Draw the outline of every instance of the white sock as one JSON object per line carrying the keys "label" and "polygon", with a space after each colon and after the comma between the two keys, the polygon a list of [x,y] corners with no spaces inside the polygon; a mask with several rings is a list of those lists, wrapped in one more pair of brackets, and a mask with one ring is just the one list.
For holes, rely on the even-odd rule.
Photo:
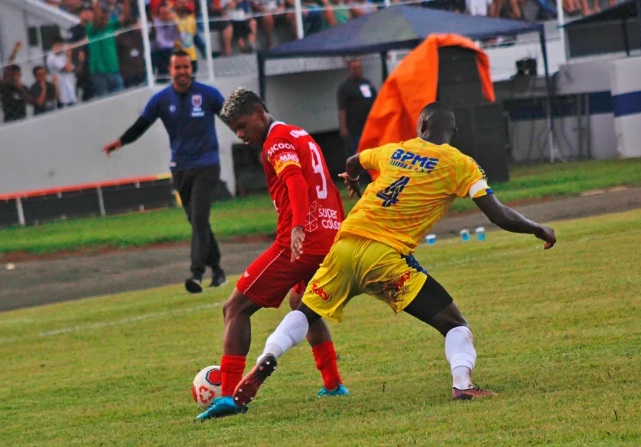
{"label": "white sock", "polygon": [[272,354],[277,358],[281,356],[288,350],[294,346],[302,342],[305,338],[309,329],[307,318],[301,311],[295,310],[287,314],[273,333],[268,338],[263,353],[257,359],[258,364],[266,354]]}
{"label": "white sock", "polygon": [[445,341],[445,354],[447,359],[450,364],[453,381],[453,387],[460,389],[468,389],[473,387],[472,378],[472,372],[474,368],[476,357],[476,353],[473,342],[473,336],[468,327],[460,326],[452,329],[446,334]]}

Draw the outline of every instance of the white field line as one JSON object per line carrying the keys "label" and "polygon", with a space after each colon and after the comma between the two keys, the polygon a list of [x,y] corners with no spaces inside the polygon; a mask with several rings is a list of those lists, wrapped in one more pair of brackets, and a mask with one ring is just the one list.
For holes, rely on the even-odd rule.
{"label": "white field line", "polygon": [[[122,326],[138,322],[162,318],[167,316],[184,314],[208,308],[222,307],[222,303],[212,303],[184,308],[177,310],[171,310],[149,313],[127,318],[111,321],[107,321],[71,326],[55,330],[37,333],[36,336],[41,337],[48,337],[75,332],[80,332],[101,329],[107,327],[118,326]],[[17,341],[24,338],[28,338],[30,335],[23,337],[14,337],[0,338],[0,344],[6,344]]]}

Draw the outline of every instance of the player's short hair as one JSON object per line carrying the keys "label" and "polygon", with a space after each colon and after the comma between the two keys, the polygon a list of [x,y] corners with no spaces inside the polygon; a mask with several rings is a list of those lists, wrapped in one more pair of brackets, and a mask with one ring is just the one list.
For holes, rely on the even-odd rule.
{"label": "player's short hair", "polygon": [[172,54],[172,56],[179,57],[186,57],[184,56],[190,57],[189,53],[181,49],[177,49],[179,50],[175,50]]}
{"label": "player's short hair", "polygon": [[447,131],[455,131],[456,127],[454,114],[451,108],[446,104],[438,102],[433,102],[426,105],[421,111],[419,117],[419,127],[422,122],[427,121],[428,127],[433,129],[436,128]]}
{"label": "player's short hair", "polygon": [[227,124],[229,125],[234,118],[240,115],[252,115],[256,105],[260,105],[268,114],[269,112],[265,104],[259,96],[254,92],[244,87],[238,87],[228,96],[224,103],[219,117]]}

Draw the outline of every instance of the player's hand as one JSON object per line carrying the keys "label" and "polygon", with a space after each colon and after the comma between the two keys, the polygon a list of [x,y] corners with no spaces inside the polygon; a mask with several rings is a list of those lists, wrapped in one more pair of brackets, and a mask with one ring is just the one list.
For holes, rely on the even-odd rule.
{"label": "player's hand", "polygon": [[303,243],[305,239],[304,226],[296,226],[292,228],[291,235],[291,262],[298,260],[303,252]]}
{"label": "player's hand", "polygon": [[356,179],[350,178],[346,171],[343,173],[339,174],[339,177],[344,179],[344,183],[347,185],[350,197],[352,197],[355,193],[360,199],[361,195],[360,186],[358,176]]}
{"label": "player's hand", "polygon": [[118,139],[106,145],[102,148],[102,151],[105,152],[108,157],[112,154],[111,153],[117,150],[122,147],[122,142]]}
{"label": "player's hand", "polygon": [[542,226],[535,234],[536,237],[546,242],[543,249],[548,249],[552,248],[555,244],[556,240],[555,234],[553,229],[549,227]]}

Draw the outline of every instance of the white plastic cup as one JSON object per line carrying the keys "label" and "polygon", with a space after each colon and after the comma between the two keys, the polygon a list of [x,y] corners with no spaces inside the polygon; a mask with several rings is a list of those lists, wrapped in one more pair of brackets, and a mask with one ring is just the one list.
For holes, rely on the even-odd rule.
{"label": "white plastic cup", "polygon": [[434,234],[428,234],[425,239],[428,245],[435,245],[436,241],[436,235]]}
{"label": "white plastic cup", "polygon": [[485,228],[481,226],[482,227],[478,227],[475,229],[476,239],[479,241],[485,241],[486,239],[486,237]]}
{"label": "white plastic cup", "polygon": [[467,229],[462,229],[460,232],[461,240],[464,242],[466,242],[470,240],[470,231]]}

